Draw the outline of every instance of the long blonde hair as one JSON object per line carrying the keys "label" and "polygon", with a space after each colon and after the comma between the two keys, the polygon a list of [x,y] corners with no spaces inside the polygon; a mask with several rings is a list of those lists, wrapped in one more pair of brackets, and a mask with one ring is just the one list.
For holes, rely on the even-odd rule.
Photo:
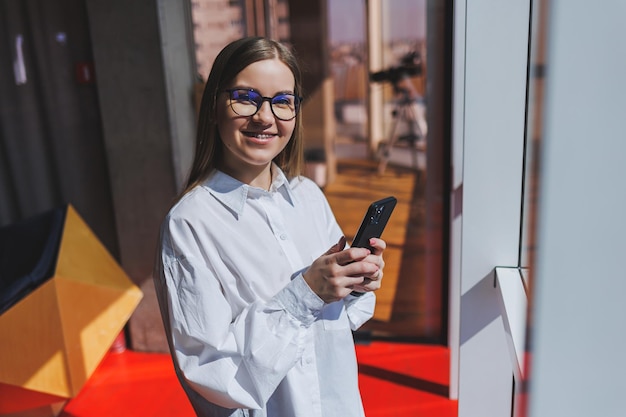
{"label": "long blonde hair", "polygon": [[[247,37],[235,41],[226,46],[216,57],[204,89],[199,111],[199,116],[194,159],[183,194],[190,190],[207,178],[210,173],[216,168],[217,163],[223,152],[223,145],[217,127],[217,95],[226,88],[236,75],[249,65],[258,61],[277,58],[287,65],[293,74],[295,80],[294,93],[297,97],[302,95],[301,78],[300,68],[294,53],[280,43],[270,39],[261,37]],[[302,174],[303,164],[303,151],[301,118],[298,114],[293,134],[286,147],[274,158],[274,162],[283,170],[289,179]]]}

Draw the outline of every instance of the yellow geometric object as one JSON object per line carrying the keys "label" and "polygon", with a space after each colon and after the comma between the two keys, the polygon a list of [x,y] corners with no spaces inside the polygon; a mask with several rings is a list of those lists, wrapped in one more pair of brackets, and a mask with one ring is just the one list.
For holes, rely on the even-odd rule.
{"label": "yellow geometric object", "polygon": [[68,205],[53,275],[0,315],[0,384],[6,384],[59,397],[70,398],[76,396],[102,359],[142,298],[142,292],[130,279],[73,208]]}

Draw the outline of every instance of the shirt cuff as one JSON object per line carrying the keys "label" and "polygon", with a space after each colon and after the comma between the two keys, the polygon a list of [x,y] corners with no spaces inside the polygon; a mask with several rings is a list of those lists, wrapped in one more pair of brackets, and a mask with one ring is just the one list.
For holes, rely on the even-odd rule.
{"label": "shirt cuff", "polygon": [[278,302],[297,320],[302,323],[305,327],[309,327],[317,318],[321,312],[324,306],[324,301],[313,292],[305,281],[301,273],[300,273],[284,288],[273,298]]}

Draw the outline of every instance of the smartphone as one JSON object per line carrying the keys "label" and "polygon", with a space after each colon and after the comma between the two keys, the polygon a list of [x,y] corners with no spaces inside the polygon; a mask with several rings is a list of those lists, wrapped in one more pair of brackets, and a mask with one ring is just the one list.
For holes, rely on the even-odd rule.
{"label": "smartphone", "polygon": [[395,207],[397,200],[394,196],[390,196],[371,203],[354,238],[351,246],[372,249],[369,244],[369,239],[373,237],[380,238],[385,227]]}

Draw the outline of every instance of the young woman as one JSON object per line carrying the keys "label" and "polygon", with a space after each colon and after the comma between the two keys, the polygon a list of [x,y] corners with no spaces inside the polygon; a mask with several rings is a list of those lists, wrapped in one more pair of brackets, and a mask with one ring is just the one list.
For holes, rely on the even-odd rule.
{"label": "young woman", "polygon": [[185,192],[166,217],[162,227],[155,283],[170,347],[178,376],[198,416],[307,416],[344,417],[364,415],[358,388],[357,367],[351,330],[355,330],[373,315],[376,291],[382,282],[384,240],[371,239],[372,251],[362,248],[346,248],[346,241],[320,188],[312,181],[300,176],[303,158],[300,115],[301,75],[295,57],[285,46],[266,38],[245,38],[230,44],[217,56],[202,98],[195,158]]}

